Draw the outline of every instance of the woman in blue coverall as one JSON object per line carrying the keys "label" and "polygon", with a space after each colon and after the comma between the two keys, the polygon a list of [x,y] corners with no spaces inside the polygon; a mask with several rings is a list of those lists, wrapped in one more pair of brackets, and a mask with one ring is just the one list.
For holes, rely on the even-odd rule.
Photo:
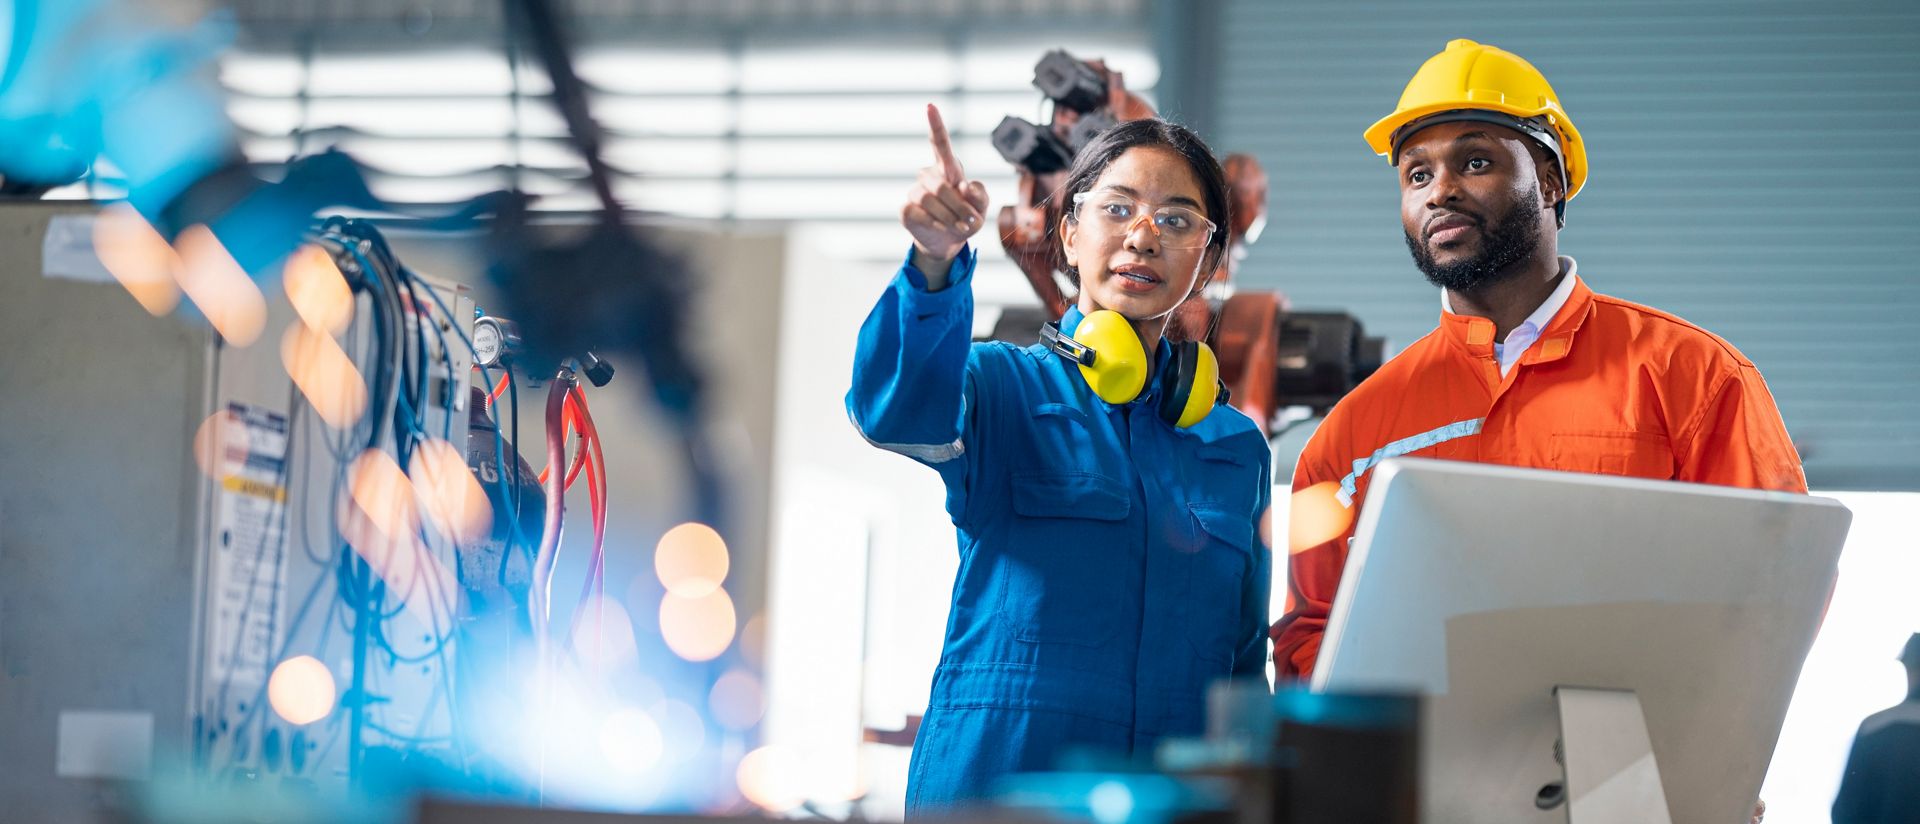
{"label": "woman in blue coverall", "polygon": [[988,201],[982,183],[965,181],[935,107],[927,107],[936,165],[923,169],[901,213],[913,250],[861,328],[847,409],[867,441],[933,467],[945,480],[947,508],[958,530],[960,563],[941,657],[912,756],[907,801],[909,815],[986,799],[996,778],[1015,772],[1048,770],[1068,748],[1147,756],[1162,737],[1202,733],[1206,688],[1218,679],[1264,673],[1271,558],[1257,528],[1269,499],[1269,450],[1254,422],[1217,400],[1210,376],[1191,426],[1171,424],[1156,408],[1176,348],[1161,338],[1171,311],[1198,293],[1226,250],[1228,195],[1223,173],[1204,143],[1188,129],[1159,120],[1130,121],[1111,128],[1079,152],[1059,199],[1070,206],[1058,227],[1065,260],[1079,287],[1077,302],[1058,323],[1068,337],[1096,310],[1114,310],[1138,337],[1151,369],[1143,391],[1130,402],[1109,403],[1096,394],[1078,364],[1053,347],[971,342],[975,253],[966,243],[986,219]]}

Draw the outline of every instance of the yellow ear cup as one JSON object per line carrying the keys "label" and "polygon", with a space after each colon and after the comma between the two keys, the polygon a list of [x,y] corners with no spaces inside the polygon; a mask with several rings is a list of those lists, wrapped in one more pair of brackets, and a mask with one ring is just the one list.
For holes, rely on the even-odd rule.
{"label": "yellow ear cup", "polygon": [[1082,319],[1070,337],[1097,352],[1092,365],[1080,365],[1080,371],[1097,396],[1108,403],[1118,405],[1127,403],[1138,397],[1144,387],[1148,368],[1147,356],[1136,332],[1124,316],[1110,310],[1096,310]]}
{"label": "yellow ear cup", "polygon": [[1191,379],[1190,389],[1180,416],[1175,425],[1181,428],[1191,427],[1205,418],[1216,404],[1218,396],[1219,366],[1216,355],[1206,343],[1197,343],[1198,354]]}

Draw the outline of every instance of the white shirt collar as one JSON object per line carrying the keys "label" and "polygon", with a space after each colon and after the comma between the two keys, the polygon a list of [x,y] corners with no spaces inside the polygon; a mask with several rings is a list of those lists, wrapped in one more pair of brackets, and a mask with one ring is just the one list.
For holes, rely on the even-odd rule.
{"label": "white shirt collar", "polygon": [[[1522,323],[1509,333],[1505,341],[1494,342],[1495,355],[1499,362],[1503,376],[1539,338],[1542,331],[1569,299],[1577,278],[1577,262],[1569,256],[1561,255],[1558,260],[1562,280],[1552,293]],[[1443,312],[1453,314],[1447,291],[1443,289],[1441,295]]]}

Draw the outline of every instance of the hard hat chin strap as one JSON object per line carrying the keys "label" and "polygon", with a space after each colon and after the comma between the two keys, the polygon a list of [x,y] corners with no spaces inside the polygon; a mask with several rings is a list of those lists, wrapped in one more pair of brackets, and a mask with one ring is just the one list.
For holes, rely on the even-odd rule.
{"label": "hard hat chin strap", "polygon": [[1545,116],[1523,118],[1495,111],[1480,109],[1456,109],[1436,113],[1415,119],[1395,130],[1391,137],[1390,163],[1397,165],[1401,147],[1414,133],[1431,126],[1452,122],[1484,122],[1502,126],[1522,133],[1540,145],[1554,157],[1562,184],[1561,197],[1554,207],[1558,223],[1563,227],[1566,199],[1571,187],[1566,161],[1557,133]]}

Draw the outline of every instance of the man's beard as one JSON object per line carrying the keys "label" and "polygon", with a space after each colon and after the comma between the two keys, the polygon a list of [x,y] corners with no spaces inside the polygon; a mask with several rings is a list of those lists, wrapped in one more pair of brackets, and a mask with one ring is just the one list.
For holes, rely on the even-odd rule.
{"label": "man's beard", "polygon": [[1405,234],[1405,240],[1417,266],[1430,283],[1453,292],[1470,293],[1500,280],[1518,270],[1511,267],[1533,255],[1542,240],[1538,216],[1533,205],[1539,201],[1536,187],[1515,203],[1514,207],[1496,220],[1481,225],[1482,240],[1478,254],[1446,265],[1437,262],[1422,239],[1411,233]]}

